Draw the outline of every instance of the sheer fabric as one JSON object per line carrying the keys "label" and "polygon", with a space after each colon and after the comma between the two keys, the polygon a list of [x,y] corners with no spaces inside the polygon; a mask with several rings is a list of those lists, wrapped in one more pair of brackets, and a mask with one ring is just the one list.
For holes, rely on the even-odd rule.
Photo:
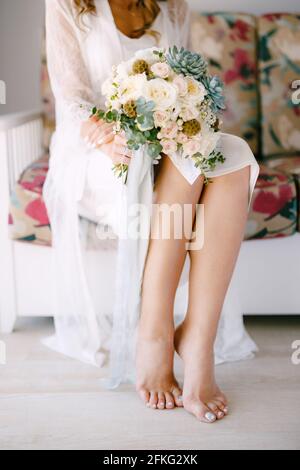
{"label": "sheer fabric", "polygon": [[[116,28],[108,0],[96,0],[97,15],[86,15],[83,26],[79,27],[71,0],[46,0],[47,51],[49,72],[56,103],[57,128],[51,144],[50,168],[44,190],[44,194],[51,222],[53,237],[53,274],[56,281],[53,307],[56,331],[55,336],[46,340],[48,346],[67,355],[101,367],[110,355],[110,386],[114,387],[124,380],[134,379],[133,357],[135,332],[139,314],[140,287],[148,242],[147,236],[142,240],[135,241],[120,237],[116,278],[115,312],[96,312],[91,297],[84,268],[79,217],[80,208],[89,190],[97,194],[94,211],[107,196],[115,205],[115,221],[119,222],[117,231],[126,229],[127,212],[131,204],[138,202],[150,207],[152,199],[152,172],[149,161],[142,150],[133,158],[126,187],[116,180],[112,181],[107,175],[108,157],[101,151],[88,150],[80,135],[81,122],[90,115],[90,110],[95,104],[102,105],[101,86],[114,65],[127,58],[135,44],[136,50],[143,48],[143,40],[131,40],[129,49]],[[216,343],[216,362],[242,359],[250,356],[255,349],[255,345],[244,330],[241,312],[234,289],[230,287],[225,302]],[[189,11],[184,0],[169,0],[169,2],[160,2],[161,14],[155,26],[161,28],[160,47],[166,47],[170,45],[187,46],[189,33]],[[251,195],[258,173],[258,167],[248,145],[237,137],[223,134],[219,144],[227,159],[225,165],[209,175],[213,177],[251,165],[250,190]],[[173,162],[191,184],[199,175],[191,162],[174,157]],[[183,284],[178,291],[178,302],[184,309],[187,293]],[[98,166],[98,182],[93,189],[89,174],[91,167],[94,171]],[[149,217],[140,220],[145,233],[149,231]],[[112,219],[103,221],[113,225]]]}

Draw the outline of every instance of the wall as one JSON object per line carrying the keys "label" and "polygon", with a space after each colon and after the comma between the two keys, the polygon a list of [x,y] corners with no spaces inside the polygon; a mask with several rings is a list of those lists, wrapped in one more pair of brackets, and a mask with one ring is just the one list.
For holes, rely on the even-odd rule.
{"label": "wall", "polygon": [[[0,0],[0,80],[4,80],[7,85],[7,105],[0,104],[0,114],[35,108],[40,106],[39,85],[40,46],[43,28],[44,14],[44,0]],[[214,11],[218,10],[239,11],[258,13],[283,10],[292,12],[300,10],[300,5],[297,9],[298,0],[252,0],[248,2],[240,0],[188,0],[192,7],[200,11]]]}
{"label": "wall", "polygon": [[3,114],[40,107],[39,84],[40,52],[41,39],[43,30],[44,4],[44,0],[0,0],[0,80],[6,81],[6,105],[0,104],[0,114]]}

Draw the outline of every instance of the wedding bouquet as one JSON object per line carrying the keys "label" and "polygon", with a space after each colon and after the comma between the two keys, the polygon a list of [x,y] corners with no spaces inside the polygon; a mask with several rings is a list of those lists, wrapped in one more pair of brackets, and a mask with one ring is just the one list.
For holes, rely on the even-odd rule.
{"label": "wedding bouquet", "polygon": [[[157,163],[163,154],[171,155],[179,151],[181,157],[192,159],[199,172],[205,176],[206,172],[215,168],[217,164],[225,161],[224,157],[217,149],[217,145],[220,135],[220,112],[225,109],[222,83],[218,77],[209,75],[207,62],[199,54],[193,53],[183,48],[179,49],[175,46],[167,50],[155,48],[138,51],[133,58],[113,68],[111,77],[103,84],[102,92],[106,99],[105,110],[94,108],[92,114],[110,123],[115,123],[115,132],[125,131],[127,145],[130,150],[138,150],[141,146],[145,146],[148,156],[153,159],[153,163]],[[126,164],[116,164],[113,169],[118,176],[126,176],[128,169]]]}

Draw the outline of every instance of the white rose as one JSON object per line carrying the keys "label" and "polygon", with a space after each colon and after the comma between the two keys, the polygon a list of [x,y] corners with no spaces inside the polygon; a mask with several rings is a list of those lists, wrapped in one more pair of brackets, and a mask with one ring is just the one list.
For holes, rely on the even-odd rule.
{"label": "white rose", "polygon": [[125,62],[125,61],[120,63],[116,68],[116,75],[119,79],[123,79],[132,74],[133,59],[132,59]]}
{"label": "white rose", "polygon": [[187,88],[188,88],[187,93],[187,97],[186,98],[188,103],[190,100],[197,101],[198,105],[202,102],[207,92],[203,84],[202,84],[191,77],[186,77],[185,79],[187,82]]}
{"label": "white rose", "polygon": [[126,78],[121,82],[119,90],[120,102],[123,104],[130,100],[136,100],[140,97],[145,95],[146,90],[147,86],[147,79],[145,74],[139,74],[137,75],[133,75]]}
{"label": "white rose", "polygon": [[181,97],[186,95],[188,90],[188,84],[184,77],[181,75],[179,75],[175,77],[172,83],[177,88],[179,96],[181,96]]}
{"label": "white rose", "polygon": [[108,98],[109,98],[115,94],[117,90],[115,86],[113,86],[111,78],[107,78],[109,79],[105,80],[101,88],[101,91],[104,96]]}
{"label": "white rose", "polygon": [[177,150],[177,143],[173,140],[166,139],[162,139],[160,142],[163,148],[163,153],[170,155],[174,154]]}
{"label": "white rose", "polygon": [[183,107],[180,112],[179,116],[185,121],[190,121],[188,120],[196,119],[199,115],[199,111],[193,106],[189,106],[191,107]]}
{"label": "white rose", "polygon": [[170,117],[170,112],[168,111],[155,111],[154,113],[154,117],[155,127],[161,127],[165,125],[169,121]]}
{"label": "white rose", "polygon": [[157,62],[158,58],[158,55],[153,53],[155,52],[154,51],[162,52],[163,50],[159,48],[155,47],[151,48],[145,49],[144,50],[140,50],[135,53],[133,62],[138,59],[144,60],[149,64],[151,65]]}
{"label": "white rose", "polygon": [[208,157],[216,147],[218,141],[220,137],[221,133],[212,131],[207,128],[204,127],[201,132],[199,139],[200,144],[199,151],[203,156]]}
{"label": "white rose", "polygon": [[155,105],[155,110],[166,110],[171,107],[174,106],[177,100],[177,91],[175,87],[164,80],[160,78],[156,78],[147,82],[146,93],[146,99],[154,101]]}
{"label": "white rose", "polygon": [[168,64],[164,62],[157,62],[151,66],[151,70],[153,73],[155,75],[160,78],[165,79],[169,76],[170,72],[170,68]]}

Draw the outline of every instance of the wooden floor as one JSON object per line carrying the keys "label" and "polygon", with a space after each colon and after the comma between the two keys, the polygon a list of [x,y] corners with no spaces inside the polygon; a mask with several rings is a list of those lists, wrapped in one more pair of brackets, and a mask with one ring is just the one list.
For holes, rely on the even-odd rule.
{"label": "wooden floor", "polygon": [[[0,367],[0,449],[7,449],[173,449],[300,449],[300,367],[291,363],[292,342],[300,338],[300,318],[253,318],[247,320],[248,329],[258,344],[260,351],[255,360],[219,366],[217,370],[219,382],[230,399],[230,415],[224,420],[213,425],[202,424],[181,409],[170,411],[155,411],[144,408],[130,386],[112,393],[101,389],[99,370],[76,362],[47,350],[40,342],[40,338],[52,332],[52,323],[46,319],[22,321],[13,335],[0,337],[7,345],[7,365]],[[180,377],[181,373],[179,364],[177,368]]]}

